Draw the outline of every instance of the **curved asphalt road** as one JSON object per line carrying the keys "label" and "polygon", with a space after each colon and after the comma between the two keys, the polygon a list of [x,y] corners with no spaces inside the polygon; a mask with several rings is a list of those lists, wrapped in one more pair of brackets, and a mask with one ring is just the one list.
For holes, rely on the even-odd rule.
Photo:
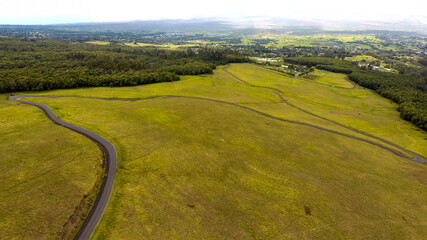
{"label": "curved asphalt road", "polygon": [[107,140],[92,132],[77,126],[68,123],[58,119],[48,107],[39,103],[17,100],[17,98],[30,97],[28,96],[11,96],[8,100],[14,101],[35,106],[43,110],[47,117],[56,124],[81,134],[90,139],[101,147],[105,155],[106,161],[106,168],[102,184],[100,190],[88,216],[79,230],[74,239],[79,240],[84,240],[89,239],[101,217],[108,202],[112,190],[116,167],[116,152],[114,146],[109,142]]}

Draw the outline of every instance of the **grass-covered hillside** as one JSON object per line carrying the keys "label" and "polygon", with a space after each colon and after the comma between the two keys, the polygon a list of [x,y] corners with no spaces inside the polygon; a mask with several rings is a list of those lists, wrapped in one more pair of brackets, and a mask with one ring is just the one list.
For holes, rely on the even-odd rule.
{"label": "grass-covered hillside", "polygon": [[302,64],[310,66],[315,66],[322,69],[329,70],[334,72],[350,74],[348,78],[364,87],[368,88],[393,101],[399,104],[399,109],[402,118],[411,122],[422,129],[427,131],[427,79],[425,77],[418,76],[414,74],[409,75],[390,73],[392,72],[383,72],[371,70],[372,66],[359,66],[351,62],[335,59],[320,57],[299,57],[295,58],[287,58],[286,61],[293,63]]}
{"label": "grass-covered hillside", "polygon": [[51,239],[70,238],[86,216],[95,198],[102,180],[103,168],[103,154],[96,144],[85,137],[54,124],[48,119],[40,109],[32,106],[6,101],[4,94],[0,99],[0,239]]}
{"label": "grass-covered hillside", "polygon": [[[115,146],[118,153],[118,166],[112,197],[92,239],[422,239],[427,233],[425,204],[427,171],[425,164],[416,163],[366,142],[307,126],[277,120],[250,110],[251,109],[282,119],[309,124],[385,145],[385,143],[337,125],[333,122],[379,137],[423,156],[427,156],[427,133],[400,118],[396,104],[364,88],[347,89],[333,87],[329,84],[346,86],[345,75],[323,72],[309,80],[285,77],[251,64],[234,64],[226,70],[250,84],[274,88],[290,103],[306,111],[324,117],[319,118],[285,104],[273,91],[246,85],[221,69],[215,70],[213,75],[183,76],[180,81],[121,88],[88,88],[39,92],[40,96],[63,96],[59,98],[25,98],[47,105],[63,120],[88,129],[107,139]],[[119,98],[148,99],[137,101],[108,101],[90,98]]]}

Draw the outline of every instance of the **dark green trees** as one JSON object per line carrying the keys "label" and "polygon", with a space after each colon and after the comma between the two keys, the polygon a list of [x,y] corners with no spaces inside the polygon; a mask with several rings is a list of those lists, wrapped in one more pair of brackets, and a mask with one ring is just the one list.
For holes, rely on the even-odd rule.
{"label": "dark green trees", "polygon": [[225,64],[231,62],[237,62],[248,61],[248,59],[231,50],[204,48],[197,52],[190,49],[186,51],[178,51],[162,50],[155,48],[138,48],[115,45],[102,46],[89,44],[70,43],[58,41],[22,41],[15,39],[0,39],[0,92],[21,91],[36,91],[63,88],[68,88],[102,86],[132,86],[142,84],[179,80],[179,75],[211,74],[218,64]]}

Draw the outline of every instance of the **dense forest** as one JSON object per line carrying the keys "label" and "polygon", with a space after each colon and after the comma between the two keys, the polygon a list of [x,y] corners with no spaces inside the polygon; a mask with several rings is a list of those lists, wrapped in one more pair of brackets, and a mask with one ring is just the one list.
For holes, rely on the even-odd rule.
{"label": "dense forest", "polygon": [[245,62],[250,61],[233,50],[206,48],[183,51],[162,50],[148,47],[130,47],[119,45],[98,45],[49,40],[21,40],[0,38],[0,93],[15,91],[35,91],[66,88],[103,86],[131,86],[150,83],[173,81],[179,80],[179,75],[195,75],[212,73],[216,66],[233,62]]}
{"label": "dense forest", "polygon": [[349,78],[353,81],[364,87],[371,89],[383,96],[390,99],[399,104],[399,108],[400,114],[403,119],[410,121],[422,129],[427,130],[427,82],[423,77],[391,73],[369,70],[359,67],[355,64],[344,60],[318,57],[299,57],[297,58],[286,58],[285,61],[290,63],[311,66],[315,66],[320,69],[349,74]]}

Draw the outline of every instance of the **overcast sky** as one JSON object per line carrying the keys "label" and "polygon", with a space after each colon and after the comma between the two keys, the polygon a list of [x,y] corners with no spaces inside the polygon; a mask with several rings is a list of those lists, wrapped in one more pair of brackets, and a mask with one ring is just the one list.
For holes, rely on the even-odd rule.
{"label": "overcast sky", "polygon": [[83,0],[0,0],[0,24],[41,24],[56,23],[89,22],[123,21],[157,19],[182,19],[212,17],[228,17],[235,18],[243,16],[265,16],[302,19],[307,17],[329,20],[399,20],[414,17],[427,17],[427,0],[406,0],[402,1],[392,0],[355,0],[351,1],[339,0],[308,0],[300,1],[294,0],[290,1],[284,0],[260,1],[240,0],[217,0],[213,1],[191,0]]}

